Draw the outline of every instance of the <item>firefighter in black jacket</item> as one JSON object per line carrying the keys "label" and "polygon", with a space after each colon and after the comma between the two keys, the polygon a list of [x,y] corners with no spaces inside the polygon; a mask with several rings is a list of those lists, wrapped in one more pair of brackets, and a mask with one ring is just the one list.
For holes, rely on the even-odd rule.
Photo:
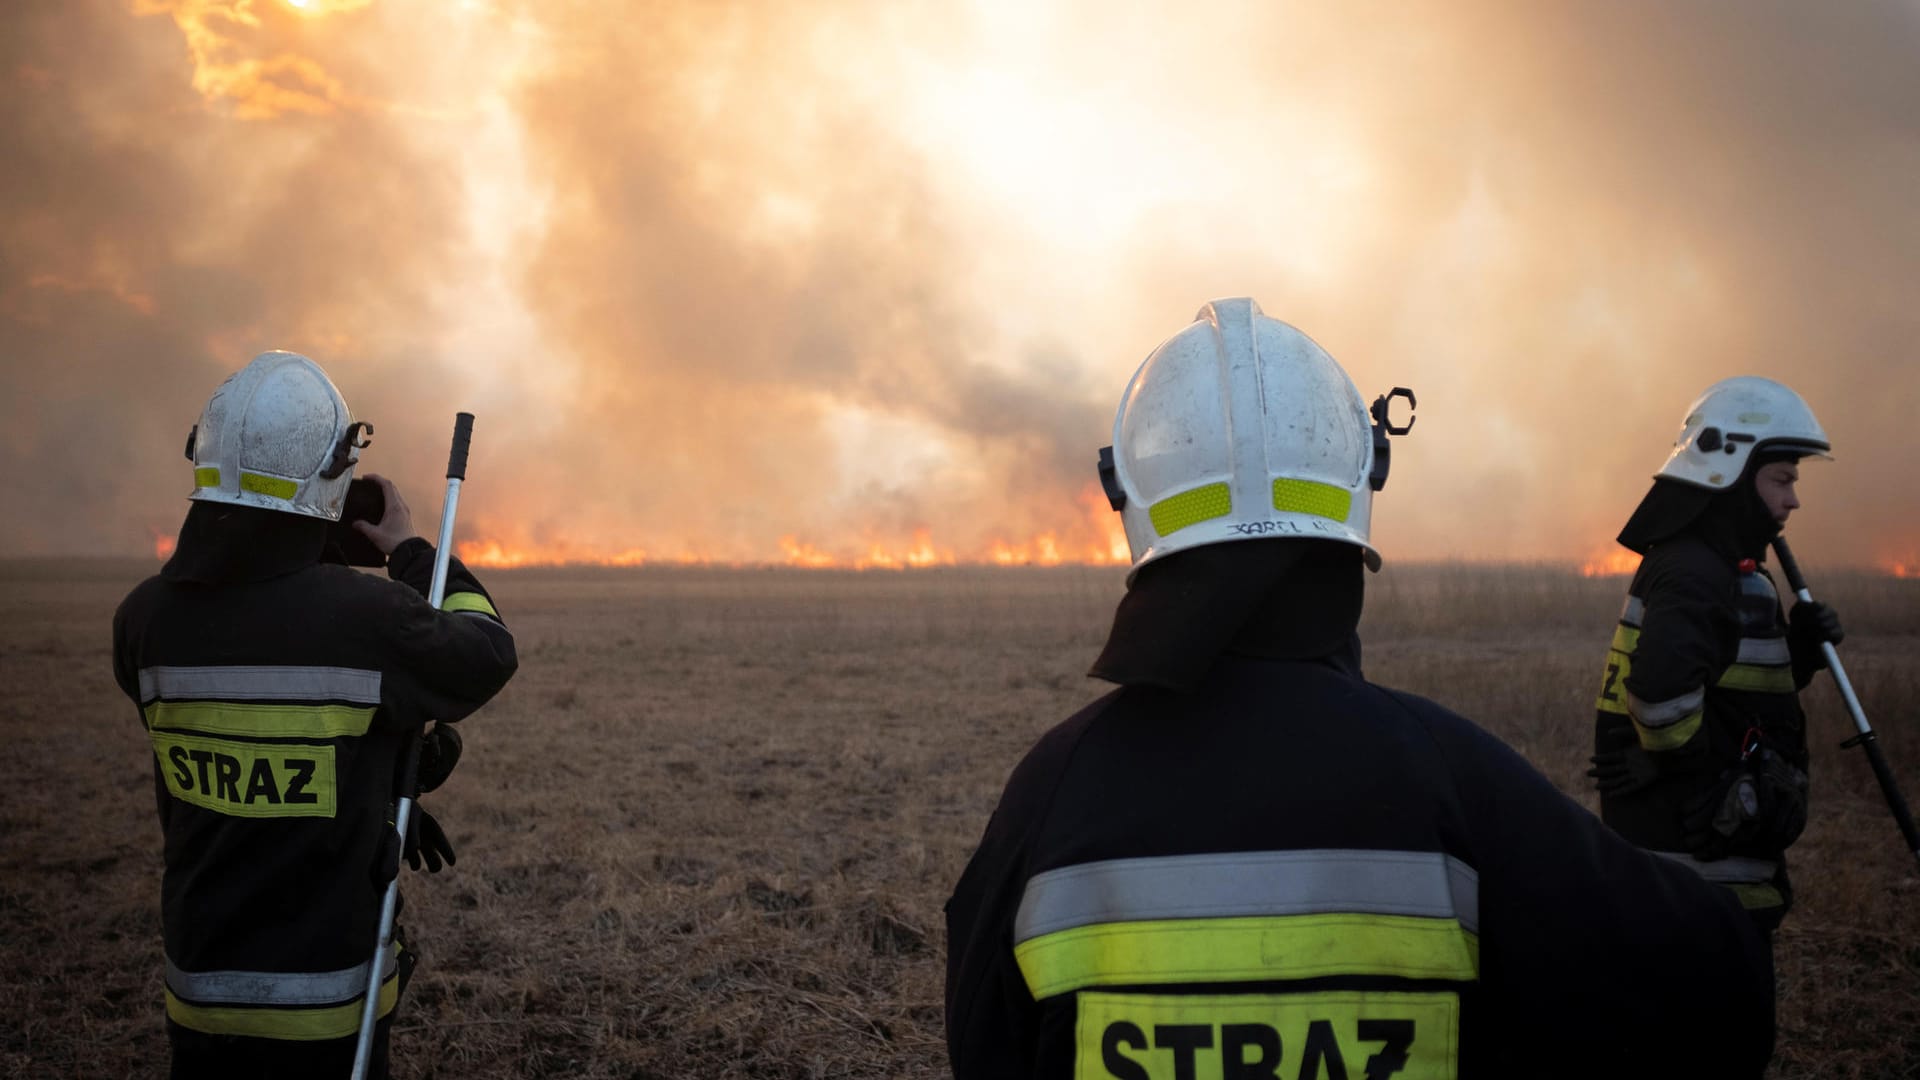
{"label": "firefighter in black jacket", "polygon": [[[166,845],[162,902],[167,1023],[175,1077],[344,1077],[350,1071],[382,899],[373,871],[384,850],[401,748],[425,720],[457,721],[491,698],[516,670],[513,642],[487,592],[454,560],[441,611],[426,604],[435,553],[413,530],[406,504],[384,479],[385,514],[354,526],[389,559],[387,581],[328,559],[329,525],[339,517],[363,431],[319,366],[295,353],[266,353],[223,383],[211,398],[189,442],[195,485],[175,553],[159,574],[136,587],[115,614],[113,663],[118,684],[137,704],[154,753],[155,791]],[[386,1076],[386,1031],[411,956],[398,947],[385,957],[373,1077]],[[422,830],[429,867],[452,852],[430,822]]]}
{"label": "firefighter in black jacket", "polygon": [[1843,638],[1837,615],[1824,603],[1800,602],[1786,619],[1774,584],[1762,565],[1769,545],[1798,504],[1795,488],[1801,458],[1827,456],[1829,441],[1804,401],[1790,389],[1768,379],[1744,376],[1717,382],[1691,406],[1669,458],[1618,540],[1644,557],[1631,583],[1607,658],[1597,702],[1594,769],[1604,820],[1624,837],[1729,888],[1769,935],[1792,904],[1784,855],[1807,821],[1808,756],[1805,719],[1796,695],[1826,663],[1818,645]]}
{"label": "firefighter in black jacket", "polygon": [[954,1075],[962,1080],[1051,1077],[1175,1080],[1319,1077],[1758,1076],[1770,1054],[1773,1026],[1770,953],[1730,895],[1616,837],[1492,736],[1433,703],[1365,682],[1356,634],[1366,568],[1380,565],[1368,538],[1372,491],[1386,481],[1385,438],[1344,371],[1306,336],[1239,299],[1217,301],[1147,358],[1125,393],[1101,474],[1124,522],[1136,566],[1094,674],[1121,686],[1046,734],[1018,766],[948,906],[947,1034]]}

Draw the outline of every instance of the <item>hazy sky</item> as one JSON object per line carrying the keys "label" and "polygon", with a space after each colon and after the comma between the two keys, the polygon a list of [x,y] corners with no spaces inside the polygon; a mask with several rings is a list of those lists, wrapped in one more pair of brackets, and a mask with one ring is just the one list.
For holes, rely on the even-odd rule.
{"label": "hazy sky", "polygon": [[294,348],[319,360],[376,434],[363,466],[397,476],[429,530],[453,411],[479,414],[460,533],[477,549],[551,557],[880,558],[1108,555],[1116,526],[1092,478],[1122,387],[1141,359],[1213,296],[1249,295],[1326,346],[1369,397],[1398,383],[1418,390],[1421,416],[1375,509],[1375,539],[1388,558],[1584,559],[1606,551],[1699,390],[1728,374],[1769,374],[1802,391],[1834,439],[1836,462],[1807,466],[1792,535],[1808,562],[1920,561],[1920,62],[1920,2],[1318,3],[619,3],[596,0],[15,0],[0,10],[0,481],[8,498],[0,554],[146,551],[176,528],[192,481],[180,447],[209,391],[261,349]]}

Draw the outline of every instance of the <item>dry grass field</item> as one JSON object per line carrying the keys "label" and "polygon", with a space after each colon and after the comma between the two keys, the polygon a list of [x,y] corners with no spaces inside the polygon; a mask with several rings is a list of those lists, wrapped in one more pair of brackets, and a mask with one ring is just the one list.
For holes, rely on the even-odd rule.
{"label": "dry grass field", "polygon": [[[1012,765],[1039,733],[1102,690],[1084,677],[1122,586],[1119,571],[1068,568],[854,573],[762,570],[532,570],[484,575],[520,641],[521,673],[503,696],[464,725],[468,754],[455,778],[426,801],[459,848],[456,868],[407,880],[407,926],[424,959],[396,1029],[396,1075],[409,1078],[943,1077],[944,902]],[[121,596],[151,564],[0,563],[0,1077],[163,1076],[158,895],[160,860],[146,739],[108,674],[109,616]],[[1793,855],[1800,905],[1779,936],[1779,1077],[1920,1077],[1920,874],[1901,846],[1862,754],[1834,747],[1852,728],[1825,680],[1807,693],[1817,745],[1813,823]],[[1371,583],[1364,633],[1370,678],[1438,698],[1517,746],[1560,786],[1582,797],[1594,684],[1625,583],[1544,568],[1393,567]],[[1920,792],[1920,582],[1842,575],[1814,580],[1847,620],[1846,661],[1911,796]]]}

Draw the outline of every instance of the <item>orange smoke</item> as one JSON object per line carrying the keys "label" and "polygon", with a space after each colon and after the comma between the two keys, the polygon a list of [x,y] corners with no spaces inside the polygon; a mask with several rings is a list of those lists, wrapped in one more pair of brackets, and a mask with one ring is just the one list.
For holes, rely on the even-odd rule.
{"label": "orange smoke", "polygon": [[1640,556],[1628,550],[1614,546],[1594,554],[1579,564],[1579,572],[1584,577],[1605,577],[1630,575],[1636,571],[1641,560]]}
{"label": "orange smoke", "polygon": [[[245,0],[134,0],[132,11],[136,16],[170,15],[185,38],[193,64],[192,85],[209,104],[225,103],[240,120],[270,120],[286,114],[323,115],[358,104],[338,77],[313,58],[284,50],[262,55],[274,48],[261,42],[267,20]],[[368,7],[374,0],[309,0],[289,6],[292,14],[307,18]]]}

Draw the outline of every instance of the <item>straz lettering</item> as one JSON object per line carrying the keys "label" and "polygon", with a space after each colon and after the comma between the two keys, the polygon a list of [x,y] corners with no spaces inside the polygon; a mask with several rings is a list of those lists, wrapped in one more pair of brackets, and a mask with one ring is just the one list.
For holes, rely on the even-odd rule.
{"label": "straz lettering", "polygon": [[1458,999],[1451,992],[1377,993],[1327,992],[1292,995],[1160,995],[1082,991],[1078,996],[1078,1076],[1132,1080],[1457,1080]]}
{"label": "straz lettering", "polygon": [[334,749],[328,746],[246,743],[154,731],[152,737],[163,764],[163,774],[172,795],[182,801],[221,813],[241,817],[335,816]]}
{"label": "straz lettering", "polygon": [[[1278,1028],[1259,1023],[1201,1024],[1153,1025],[1151,1041],[1141,1026],[1124,1020],[1107,1025],[1101,1044],[1102,1064],[1114,1080],[1155,1080],[1166,1075],[1176,1080],[1198,1080],[1202,1074],[1202,1052],[1217,1049],[1217,1069],[1208,1068],[1205,1074],[1227,1080],[1279,1080],[1287,1046]],[[1412,1019],[1358,1019],[1350,1048],[1364,1042],[1386,1044],[1364,1060],[1363,1080],[1385,1080],[1407,1067],[1417,1027]],[[1310,1020],[1296,1069],[1283,1074],[1291,1080],[1349,1080],[1347,1057],[1329,1019]],[[1147,1051],[1167,1051],[1154,1059]],[[1170,1064],[1171,1072],[1152,1067]]]}

